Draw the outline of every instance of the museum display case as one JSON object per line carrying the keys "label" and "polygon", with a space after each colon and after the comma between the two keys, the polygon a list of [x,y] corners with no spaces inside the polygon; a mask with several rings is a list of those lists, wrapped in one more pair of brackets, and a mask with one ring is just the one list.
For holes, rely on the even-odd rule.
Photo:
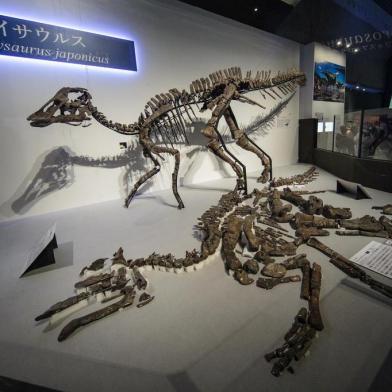
{"label": "museum display case", "polygon": [[361,157],[371,159],[392,160],[392,108],[381,108],[377,109],[365,110],[363,114],[362,134],[361,145]]}
{"label": "museum display case", "polygon": [[388,108],[373,109],[346,113],[343,116],[335,114],[333,122],[323,121],[318,120],[317,131],[317,148],[344,154],[355,157],[378,160],[392,160],[391,152],[392,150],[392,109]]}
{"label": "museum display case", "polygon": [[318,120],[317,127],[317,148],[323,149],[331,151],[333,150],[334,136],[334,121],[332,121]]}
{"label": "museum display case", "polygon": [[333,137],[334,143],[333,151],[339,152],[353,156],[359,156],[359,145],[360,141],[361,129],[362,111],[355,111],[357,112],[345,113],[343,119],[339,115],[334,117],[334,133]]}

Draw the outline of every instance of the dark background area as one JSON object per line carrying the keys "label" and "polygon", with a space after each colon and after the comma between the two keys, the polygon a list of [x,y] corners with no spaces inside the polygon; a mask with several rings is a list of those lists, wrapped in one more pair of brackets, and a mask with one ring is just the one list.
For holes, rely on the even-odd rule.
{"label": "dark background area", "polygon": [[[231,2],[223,0],[180,0],[186,3],[295,41],[304,44],[315,42],[319,42],[346,52],[346,80],[353,88],[346,88],[346,99],[345,106],[346,112],[381,107],[388,107],[391,101],[392,85],[392,0],[243,0],[239,2]],[[336,45],[341,39],[342,45]],[[351,44],[350,48],[346,48],[346,44]]]}

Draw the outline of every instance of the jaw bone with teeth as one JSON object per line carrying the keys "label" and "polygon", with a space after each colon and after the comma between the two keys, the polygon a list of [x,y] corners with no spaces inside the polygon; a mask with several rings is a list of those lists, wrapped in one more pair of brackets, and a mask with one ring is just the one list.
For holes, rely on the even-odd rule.
{"label": "jaw bone with teeth", "polygon": [[[73,88],[69,87],[63,87],[54,96],[37,111],[30,115],[27,119],[33,127],[45,127],[54,123],[64,123],[72,125],[79,125],[85,121],[91,120],[90,116],[91,114],[89,107],[91,96],[86,89],[77,87]],[[78,94],[74,100],[70,98],[69,94]]]}

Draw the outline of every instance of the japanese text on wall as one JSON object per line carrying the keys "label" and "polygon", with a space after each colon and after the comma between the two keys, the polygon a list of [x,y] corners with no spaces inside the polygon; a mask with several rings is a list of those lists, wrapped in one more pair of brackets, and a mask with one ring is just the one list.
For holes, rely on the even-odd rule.
{"label": "japanese text on wall", "polygon": [[0,55],[31,58],[36,59],[103,67],[137,71],[135,48],[133,41],[108,36],[26,20],[0,15]]}

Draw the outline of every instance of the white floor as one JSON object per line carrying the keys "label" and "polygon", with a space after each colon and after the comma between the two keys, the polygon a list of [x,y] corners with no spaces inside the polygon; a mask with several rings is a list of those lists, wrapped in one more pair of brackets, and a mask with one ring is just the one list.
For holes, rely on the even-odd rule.
{"label": "white floor", "polygon": [[[56,302],[73,295],[73,286],[82,267],[100,257],[109,257],[121,245],[127,258],[146,256],[154,251],[182,256],[186,250],[201,246],[192,229],[201,213],[217,202],[221,194],[234,188],[234,178],[179,189],[186,206],[185,210],[177,210],[174,197],[169,191],[136,198],[128,209],[122,208],[122,201],[118,200],[0,224],[0,375],[61,390],[72,391],[254,391],[368,391],[391,349],[392,341],[392,304],[358,283],[351,281],[329,263],[327,257],[304,245],[297,252],[307,252],[310,260],[322,264],[323,274],[321,307],[326,327],[312,346],[310,356],[295,365],[296,375],[285,374],[278,379],[269,374],[271,367],[262,356],[280,344],[298,309],[306,303],[299,299],[299,284],[281,285],[268,292],[253,286],[242,286],[226,275],[220,257],[200,271],[178,275],[155,271],[146,273],[151,285],[150,292],[156,299],[144,308],[132,308],[90,325],[60,344],[56,339],[63,325],[50,330],[45,323],[36,323],[33,318]],[[318,195],[328,204],[351,207],[355,218],[367,213],[380,216],[371,206],[392,202],[392,194],[368,189],[374,199],[357,201],[335,193],[336,178],[322,171],[319,179],[308,185],[306,189],[329,189],[333,191]],[[19,279],[30,248],[55,221],[59,246],[57,267],[42,273]],[[365,237],[343,238],[333,235],[320,239],[349,258],[371,240]],[[309,166],[295,165],[274,170],[276,176],[286,176],[305,171]],[[81,311],[76,315],[87,314],[98,307],[92,306]],[[250,191],[256,185],[254,176],[251,180]]]}

